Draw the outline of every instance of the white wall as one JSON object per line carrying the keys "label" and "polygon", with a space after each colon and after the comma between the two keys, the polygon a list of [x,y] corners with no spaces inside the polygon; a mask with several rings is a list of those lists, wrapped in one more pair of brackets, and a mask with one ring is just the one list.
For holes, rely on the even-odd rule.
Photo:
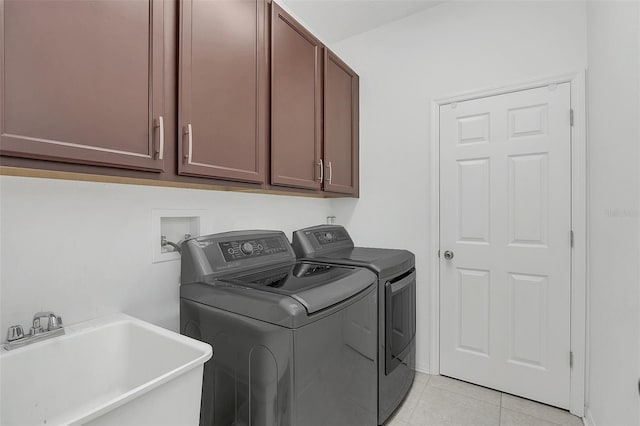
{"label": "white wall", "polygon": [[615,426],[640,425],[640,397],[637,392],[640,374],[640,221],[640,2],[589,2],[587,6],[588,40],[588,94],[590,177],[590,226],[589,387],[589,413],[597,426]]}
{"label": "white wall", "polygon": [[580,2],[447,2],[420,13],[330,46],[359,73],[361,96],[361,198],[357,200],[335,200],[331,202],[338,222],[347,225],[358,244],[408,248],[416,253],[418,274],[418,313],[417,362],[419,369],[429,370],[429,263],[434,253],[429,253],[429,240],[435,231],[430,229],[429,181],[430,103],[431,99],[586,69],[586,30],[585,4]]}
{"label": "white wall", "polygon": [[2,176],[0,180],[0,232],[1,238],[0,271],[0,331],[14,324],[30,325],[31,315],[38,310],[52,310],[63,317],[65,323],[70,324],[117,311],[124,312],[174,330],[179,328],[179,261],[152,264],[152,244],[160,238],[152,233],[152,209],[203,209],[208,217],[200,226],[204,233],[219,232],[237,229],[277,229],[285,231],[290,239],[292,230],[325,222],[330,202],[323,199],[111,184]]}

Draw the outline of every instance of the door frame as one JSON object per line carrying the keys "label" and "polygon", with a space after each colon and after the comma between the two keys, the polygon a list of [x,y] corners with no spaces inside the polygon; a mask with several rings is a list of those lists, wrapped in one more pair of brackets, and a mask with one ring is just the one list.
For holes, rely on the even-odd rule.
{"label": "door frame", "polygon": [[574,242],[571,252],[571,263],[570,267],[571,279],[570,347],[573,355],[573,363],[570,372],[570,412],[583,418],[585,409],[586,350],[587,270],[587,252],[588,248],[587,229],[587,156],[586,133],[585,70],[580,72],[565,74],[475,91],[431,100],[430,161],[431,171],[430,198],[431,214],[430,227],[431,231],[430,256],[430,321],[430,374],[440,374],[440,259],[437,254],[440,246],[440,107],[448,104],[570,82],[570,102],[573,113],[573,125],[571,129],[571,220],[574,237]]}

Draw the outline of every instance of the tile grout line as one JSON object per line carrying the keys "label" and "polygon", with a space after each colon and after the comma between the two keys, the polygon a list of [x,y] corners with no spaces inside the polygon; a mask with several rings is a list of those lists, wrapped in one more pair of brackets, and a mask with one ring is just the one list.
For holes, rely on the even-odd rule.
{"label": "tile grout line", "polygon": [[[412,422],[411,420],[420,403],[425,393],[429,387],[436,390],[445,392],[475,401],[493,407],[498,407],[498,421],[497,426],[500,426],[501,418],[501,408],[502,394],[501,392],[489,389],[489,390],[494,391],[500,394],[500,401],[496,404],[456,391],[444,388],[431,383],[432,375],[428,375],[426,383],[418,396],[416,404],[409,413],[408,420],[402,422],[410,426],[419,426],[422,424]],[[477,384],[472,386],[478,386]]]}
{"label": "tile grout line", "polygon": [[[504,406],[504,399],[505,393],[478,385],[467,383],[471,386],[474,386],[492,391],[498,392],[500,396],[498,405],[499,409],[499,426],[501,423],[502,412],[504,408],[510,411],[528,416],[532,418],[553,424],[553,425],[562,426],[562,424],[548,418],[536,416],[529,412],[512,407],[510,408]],[[427,381],[418,398],[419,401],[429,385],[433,388],[475,400],[490,405],[496,405],[486,400],[478,398],[461,392],[456,390],[450,389],[433,384],[431,382],[432,375],[427,375]],[[417,403],[416,405],[412,410],[409,417],[411,417],[418,405]],[[533,401],[531,402],[542,405],[546,405],[544,404]],[[467,382],[459,381],[463,384]],[[513,396],[517,399],[521,397]],[[408,421],[407,421],[411,425],[415,425]]]}
{"label": "tile grout line", "polygon": [[[497,405],[501,408],[502,400],[502,396],[500,397],[500,401],[498,404],[494,404],[484,399],[479,398],[457,391],[450,389],[449,389],[435,385],[432,385],[432,387],[452,393],[476,400],[477,401],[485,403],[491,405]],[[499,392],[492,389],[482,387],[485,389],[487,389],[492,391]]]}
{"label": "tile grout line", "polygon": [[557,426],[563,426],[563,424],[552,421],[548,419],[539,417],[526,412],[525,412],[511,408],[509,408],[501,407],[501,413],[503,408],[507,410],[515,413],[524,415],[532,418],[538,420]]}
{"label": "tile grout line", "polygon": [[545,417],[533,414],[531,411],[527,411],[521,408],[511,407],[504,407],[503,403],[505,395],[513,398],[520,399],[532,404],[563,412],[562,416],[563,415],[567,415],[571,417],[580,418],[567,411],[539,402],[525,398],[503,392],[501,398],[501,407],[510,411],[521,414],[559,426],[565,425],[565,423],[558,423],[555,419],[551,420],[549,417]]}
{"label": "tile grout line", "polygon": [[415,424],[411,422],[411,418],[413,417],[413,414],[417,408],[424,393],[431,380],[431,375],[427,375],[427,380],[419,394],[415,405],[410,411],[410,413],[408,413],[408,417],[406,421],[405,421],[401,419],[400,420],[412,426]]}
{"label": "tile grout line", "polygon": [[[500,418],[501,420],[502,409],[506,409],[513,412],[523,414],[533,418],[547,422],[558,426],[562,426],[562,424],[548,418],[536,416],[526,411],[512,407],[511,408],[503,406],[504,397],[507,393],[502,392],[479,385],[458,380],[459,382],[467,384],[473,387],[473,386],[491,391],[499,392],[500,398],[498,405],[500,408]],[[495,405],[485,399],[481,399],[461,392],[456,390],[449,389],[433,384],[432,387],[438,389],[472,399],[486,404]],[[511,396],[529,401],[528,399],[509,394]],[[545,404],[534,401],[530,401],[536,404],[547,406]],[[554,408],[554,407],[548,406]]]}

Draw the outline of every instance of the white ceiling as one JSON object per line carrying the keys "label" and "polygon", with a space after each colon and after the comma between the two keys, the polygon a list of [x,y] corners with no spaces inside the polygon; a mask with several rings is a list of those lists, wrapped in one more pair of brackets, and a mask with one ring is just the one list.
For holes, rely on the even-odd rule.
{"label": "white ceiling", "polygon": [[329,43],[335,42],[372,29],[442,3],[445,0],[414,0],[410,1],[402,0],[284,0],[285,5],[298,17],[323,41]]}

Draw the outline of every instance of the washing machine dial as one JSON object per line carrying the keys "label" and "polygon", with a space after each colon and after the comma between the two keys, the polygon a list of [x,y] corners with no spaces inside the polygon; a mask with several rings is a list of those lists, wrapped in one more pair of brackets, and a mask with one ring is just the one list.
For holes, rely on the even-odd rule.
{"label": "washing machine dial", "polygon": [[333,234],[330,232],[325,232],[324,237],[325,241],[329,242],[333,240]]}
{"label": "washing machine dial", "polygon": [[253,253],[253,247],[251,243],[247,242],[246,242],[241,245],[241,250],[245,255],[249,255]]}

